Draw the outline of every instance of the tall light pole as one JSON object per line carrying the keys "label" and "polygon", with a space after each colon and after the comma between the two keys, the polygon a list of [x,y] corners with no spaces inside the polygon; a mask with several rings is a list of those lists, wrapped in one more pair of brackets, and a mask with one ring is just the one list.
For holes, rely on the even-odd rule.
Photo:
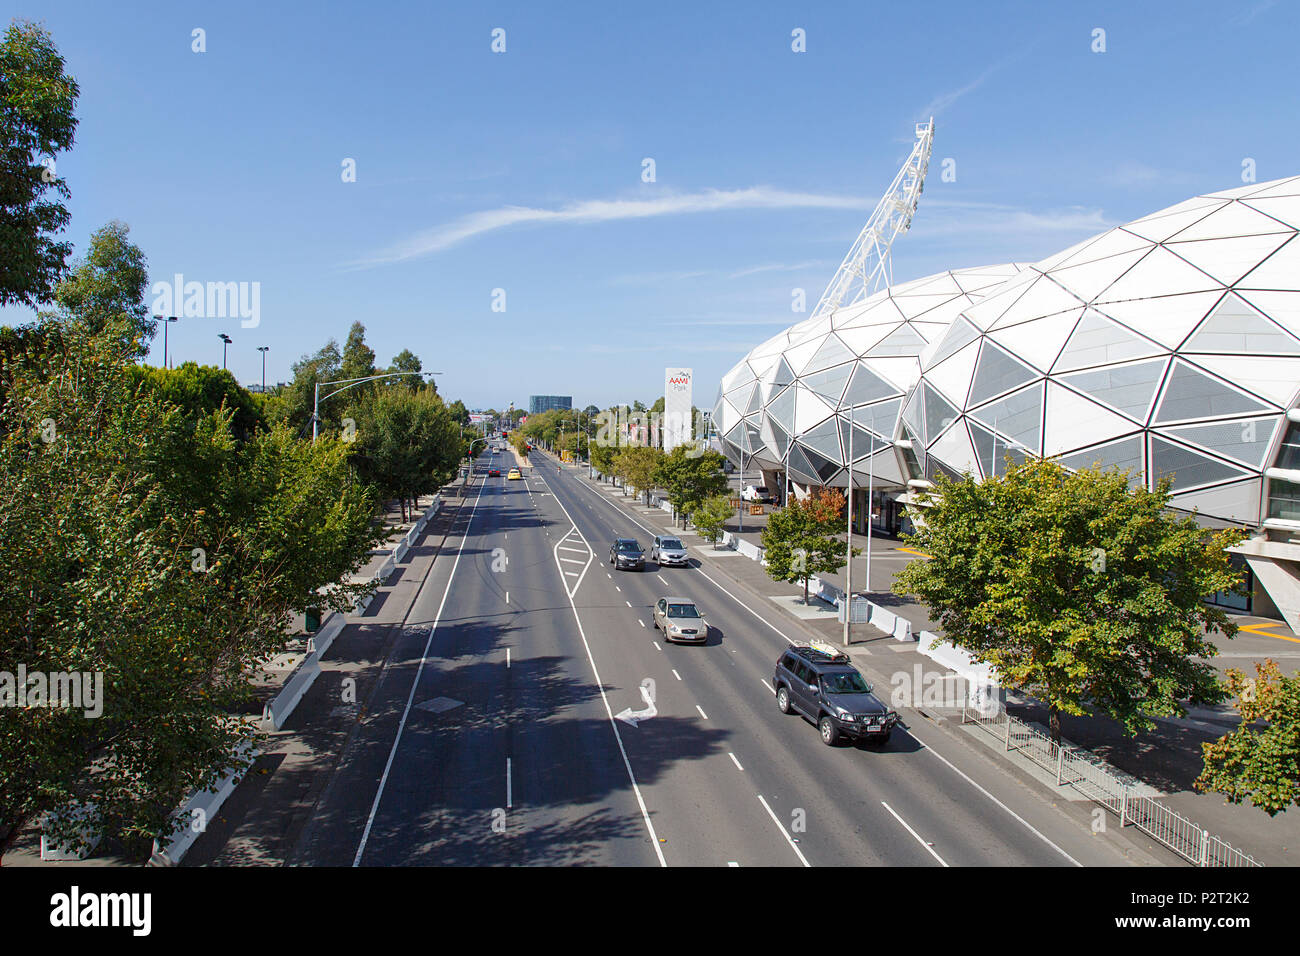
{"label": "tall light pole", "polygon": [[261,390],[264,395],[265,393],[265,372],[266,354],[270,347],[263,346],[258,348],[257,350],[262,353],[262,385]]}
{"label": "tall light pole", "polygon": [[848,496],[847,507],[847,530],[845,612],[843,643],[847,647],[851,640],[852,588],[852,554],[854,482],[853,429],[854,425],[852,407],[849,411],[849,427],[847,485]]}
{"label": "tall light pole", "polygon": [[227,346],[234,341],[225,333],[219,333],[219,337],[223,343],[223,363],[222,367],[224,371],[226,368]]}
{"label": "tall light pole", "polygon": [[169,360],[168,331],[170,324],[178,321],[177,316],[172,316],[164,317],[160,315],[155,317],[156,322],[163,324],[164,330],[164,353],[161,367],[165,368],[169,367]]}
{"label": "tall light pole", "polygon": [[364,382],[406,375],[428,376],[445,374],[441,372],[393,372],[345,380],[336,380],[316,383],[314,389],[314,401],[312,419],[312,440],[314,444],[318,434],[319,416],[319,405],[322,397],[320,391],[321,385],[343,385],[344,387],[328,393],[323,398],[327,399]]}

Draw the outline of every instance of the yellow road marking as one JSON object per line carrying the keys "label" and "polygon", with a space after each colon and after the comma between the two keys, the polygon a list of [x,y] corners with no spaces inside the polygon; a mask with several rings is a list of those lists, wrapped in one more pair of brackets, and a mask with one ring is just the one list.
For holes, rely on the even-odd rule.
{"label": "yellow road marking", "polygon": [[925,553],[912,549],[904,547],[894,549],[898,551],[916,555],[928,559],[933,557]]}
{"label": "yellow road marking", "polygon": [[1258,622],[1250,624],[1239,626],[1238,631],[1248,633],[1259,636],[1264,636],[1295,643],[1300,643],[1300,638],[1286,636],[1278,634],[1269,633],[1264,629],[1282,627],[1287,626],[1282,622]]}

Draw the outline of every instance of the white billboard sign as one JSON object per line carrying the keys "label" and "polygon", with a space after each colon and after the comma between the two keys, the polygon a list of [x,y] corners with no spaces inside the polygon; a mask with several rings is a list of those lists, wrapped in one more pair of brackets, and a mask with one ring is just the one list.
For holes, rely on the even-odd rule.
{"label": "white billboard sign", "polygon": [[691,443],[692,408],[692,370],[688,368],[667,368],[665,378],[665,404],[663,424],[664,450],[669,453],[678,445]]}

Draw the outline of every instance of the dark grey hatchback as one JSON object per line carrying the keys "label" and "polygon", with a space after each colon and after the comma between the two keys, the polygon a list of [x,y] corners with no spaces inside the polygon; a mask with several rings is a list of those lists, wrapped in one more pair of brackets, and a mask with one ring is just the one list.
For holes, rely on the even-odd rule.
{"label": "dark grey hatchback", "polygon": [[898,715],[872,694],[872,688],[846,655],[812,646],[796,645],[786,651],[776,665],[773,682],[778,708],[784,713],[796,712],[817,724],[824,743],[834,746],[842,737],[856,740],[867,739],[881,743],[887,742]]}
{"label": "dark grey hatchback", "polygon": [[644,571],[645,563],[645,553],[637,541],[631,538],[617,538],[611,547],[610,552],[610,562],[616,569],[633,568]]}

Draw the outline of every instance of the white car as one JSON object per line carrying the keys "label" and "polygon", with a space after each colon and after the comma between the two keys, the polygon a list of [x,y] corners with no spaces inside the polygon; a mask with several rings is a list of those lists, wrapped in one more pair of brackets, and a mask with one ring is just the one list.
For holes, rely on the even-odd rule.
{"label": "white car", "polygon": [[687,551],[680,539],[670,536],[655,535],[653,539],[650,556],[659,566],[668,565],[689,566]]}
{"label": "white car", "polygon": [[742,491],[741,495],[742,499],[753,502],[764,503],[770,503],[773,499],[768,487],[751,485],[745,487]]}

